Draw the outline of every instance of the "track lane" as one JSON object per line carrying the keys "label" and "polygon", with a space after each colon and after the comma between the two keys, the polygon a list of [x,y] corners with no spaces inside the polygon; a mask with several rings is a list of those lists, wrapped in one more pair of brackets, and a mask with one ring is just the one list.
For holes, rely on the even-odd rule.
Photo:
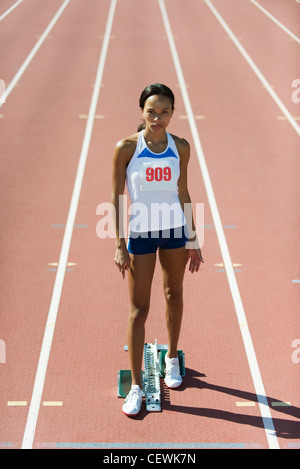
{"label": "track lane", "polygon": [[[242,47],[252,60],[259,71],[271,87],[269,91],[270,95],[274,91],[273,99],[276,103],[277,97],[280,99],[277,119],[290,118],[283,113],[281,106],[281,102],[291,115],[292,120],[291,124],[295,127],[296,131],[300,137],[300,130],[297,113],[297,108],[292,99],[292,83],[298,76],[298,71],[297,67],[300,44],[293,40],[258,9],[252,3],[247,2],[243,5],[235,0],[231,0],[225,5],[217,0],[213,2],[207,1],[212,4],[225,22],[232,30],[236,37],[240,39],[240,43]],[[300,19],[300,10],[298,9],[297,17]]]}
{"label": "track lane", "polygon": [[[147,415],[144,411],[137,421],[122,418],[120,400],[116,399],[116,373],[119,368],[128,368],[127,356],[122,349],[126,339],[125,327],[128,305],[126,282],[121,281],[112,261],[114,248],[114,240],[99,240],[94,232],[98,218],[95,214],[98,203],[110,200],[111,156],[114,144],[120,137],[133,132],[140,118],[137,108],[138,93],[150,81],[168,82],[177,94],[176,113],[172,122],[172,131],[192,141],[187,121],[183,117],[185,112],[158,8],[151,2],[144,2],[142,11],[136,0],[127,0],[118,4],[97,113],[105,117],[95,122],[93,135],[76,220],[77,225],[83,227],[74,231],[69,257],[76,265],[65,280],[42,401],[63,402],[63,406],[41,406],[34,447],[55,447],[60,443],[132,443],[167,442],[175,446],[183,442],[215,444],[224,442],[252,447],[267,447],[262,421],[257,406],[237,408],[237,402],[255,401],[255,394],[227,282],[216,264],[221,262],[221,257],[193,146],[190,167],[190,190],[193,201],[205,202],[205,234],[204,257],[206,261],[201,277],[189,276],[185,284],[185,301],[186,307],[181,344],[186,354],[188,370],[183,392],[163,392],[163,413]],[[241,260],[244,279],[238,273],[237,277],[246,309],[251,310],[250,327],[259,351],[259,364],[265,353],[269,359],[262,376],[268,375],[268,397],[284,400],[286,385],[272,382],[276,365],[290,379],[295,366],[291,361],[286,339],[294,331],[292,314],[295,297],[287,299],[292,320],[284,331],[275,328],[270,303],[276,309],[278,298],[272,298],[273,279],[266,281],[264,269],[274,246],[269,246],[259,265],[252,263],[257,249],[265,247],[255,224],[263,223],[270,203],[274,202],[272,186],[267,190],[263,184],[266,176],[269,184],[280,182],[281,195],[287,188],[280,176],[280,168],[269,173],[274,149],[279,142],[286,142],[286,131],[276,123],[276,142],[269,149],[269,127],[253,119],[259,106],[252,98],[256,93],[265,104],[264,115],[273,116],[274,108],[253,80],[244,80],[248,73],[233,50],[202,4],[192,4],[188,16],[186,3],[174,2],[169,10],[172,26],[178,36],[176,41],[189,87],[195,112],[206,117],[197,122],[212,173],[217,198],[233,262]],[[94,55],[83,56],[77,66],[89,71],[81,88],[75,79],[69,95],[69,107],[65,102],[66,96],[62,86],[58,97],[53,88],[49,101],[51,120],[57,119],[57,103],[62,101],[61,118],[66,124],[59,133],[59,120],[50,133],[49,146],[53,153],[56,145],[73,157],[64,162],[63,173],[69,178],[62,180],[62,160],[57,155],[55,177],[43,187],[44,197],[42,201],[52,223],[53,217],[65,221],[77,160],[84,130],[82,123],[67,117],[84,107],[87,114],[91,91],[85,84],[95,72],[96,53],[99,49],[92,40],[97,22],[95,14],[95,22],[85,24],[91,35],[81,50],[92,47]],[[157,264],[146,339],[150,341],[157,337],[160,342],[166,342],[166,332],[161,325],[163,319],[160,272]],[[57,47],[61,51],[60,72],[46,79],[49,69],[45,74],[44,83],[59,82],[65,74],[64,65],[75,45],[62,33],[52,50],[52,60],[57,57]],[[292,436],[291,417],[285,418],[289,409],[284,408],[284,414],[275,411],[276,425],[282,432],[282,446]],[[287,248],[289,261],[284,274],[288,276],[297,263],[289,243],[294,243],[294,235],[279,228],[276,232]],[[251,206],[250,184],[257,189],[257,170],[265,169],[259,177],[261,182],[257,196],[262,206],[259,213],[243,210],[244,206]],[[20,419],[13,421],[10,413],[9,432],[2,437],[7,441],[19,433]],[[42,247],[38,236],[34,241],[44,253],[44,265],[50,256],[47,242]],[[284,362],[270,334],[265,334],[266,318],[269,332],[274,330],[278,347],[285,352]],[[152,19],[156,34],[144,30],[144,16]],[[52,245],[53,259],[60,252],[62,233]],[[218,67],[210,61],[211,54],[216,54],[215,44],[220,45]],[[291,197],[297,180],[288,171],[290,186],[287,198]],[[269,215],[266,233],[270,237],[276,214]],[[36,337],[36,329],[30,330],[32,323],[24,331],[24,338]],[[284,217],[283,222],[291,223],[296,203]],[[29,348],[29,343],[18,347],[18,360]],[[31,370],[28,379],[30,389],[35,367],[22,370],[24,374]],[[259,157],[262,144],[269,158],[263,161]],[[295,382],[291,380],[289,392],[294,403]],[[243,89],[249,82],[252,96],[245,96]],[[36,104],[47,91],[43,89],[36,93]],[[228,62],[235,66],[235,75],[228,74]],[[50,58],[46,53],[40,63],[41,70]],[[240,115],[241,102],[247,106],[247,115]],[[291,148],[296,139],[291,130],[288,134]],[[283,294],[279,299],[280,311],[287,300]],[[20,386],[24,386],[24,377],[19,374],[16,381]],[[46,301],[43,297],[41,304],[49,304],[52,282]],[[39,331],[43,331],[45,313],[39,322]],[[35,193],[40,191],[40,176],[35,185]],[[68,15],[70,32],[75,18]],[[257,267],[261,273],[261,283],[257,285]],[[31,353],[37,357],[40,341]],[[249,126],[257,138],[254,143],[249,132]],[[66,144],[75,136],[76,140],[69,149]],[[21,337],[19,330],[15,334],[16,346]],[[35,286],[36,280],[28,268],[28,274]],[[293,167],[293,159],[288,157],[288,169]],[[201,14],[202,29],[197,21],[197,13]],[[247,155],[242,152],[246,141],[248,145]],[[36,75],[37,85],[41,80],[40,70]],[[38,201],[34,216],[41,212]],[[40,139],[46,134],[42,126]],[[69,73],[74,76],[77,70],[71,69]],[[24,327],[18,314],[19,327]],[[19,410],[24,421],[24,408]],[[77,97],[76,102],[72,101],[73,92]],[[52,203],[47,205],[47,198],[52,198]],[[28,189],[28,200],[33,200]],[[32,251],[29,245],[28,260]]]}
{"label": "track lane", "polygon": [[[100,37],[104,25],[108,4],[95,4],[95,18],[76,1],[57,25],[51,38],[34,62],[34,67],[23,76],[22,85],[12,93],[5,105],[5,116],[1,123],[4,137],[1,141],[2,169],[1,199],[4,207],[3,222],[6,230],[1,233],[2,254],[1,277],[6,279],[2,287],[1,308],[5,313],[1,323],[1,333],[7,349],[7,363],[1,366],[1,397],[1,414],[4,424],[1,429],[1,441],[8,441],[20,447],[29,407],[7,407],[7,401],[30,401],[42,340],[53,288],[55,274],[49,264],[58,260],[64,231],[55,225],[64,224],[66,220],[84,132],[85,122],[77,117],[88,109],[96,71],[89,64],[97,60],[102,41]],[[77,22],[82,25],[74,38],[74,26]]]}
{"label": "track lane", "polygon": [[[100,242],[93,233],[84,235],[84,245],[90,247],[88,254],[75,240],[71,247],[72,260],[76,256],[82,268],[77,279],[66,279],[44,392],[44,399],[64,400],[63,408],[41,408],[34,447],[43,447],[68,444],[91,444],[96,441],[100,444],[145,444],[149,443],[178,445],[182,442],[216,444],[229,437],[230,443],[267,445],[257,405],[237,411],[236,401],[254,399],[255,395],[237,323],[232,320],[233,307],[226,279],[217,276],[214,268],[209,269],[208,277],[212,281],[200,292],[201,277],[189,277],[186,281],[185,292],[186,316],[184,322],[181,344],[188,358],[188,374],[184,392],[168,393],[164,390],[163,413],[147,415],[144,411],[136,421],[125,419],[120,427],[121,403],[116,397],[116,370],[129,367],[124,349],[128,305],[126,284],[121,282],[112,260],[114,242],[110,240]],[[121,136],[133,132],[140,117],[133,103],[137,101],[137,91],[155,79],[167,82],[176,90],[177,82],[158,8],[145,3],[145,8],[137,15],[136,0],[118,4],[113,30],[113,38],[109,51],[99,112],[106,117],[99,122],[99,136],[95,132],[78,212],[85,213],[90,204],[95,207],[100,202],[110,199],[110,170],[107,164],[115,143]],[[161,296],[161,277],[158,265],[154,281],[151,309],[147,325],[146,340],[150,341],[157,337],[163,344],[166,340],[166,332],[161,324],[164,306]],[[191,162],[191,193],[195,201],[207,202],[203,188],[199,185],[200,173],[195,155]],[[176,118],[172,124],[173,133],[185,134],[192,143],[187,123],[179,117],[185,114],[183,102],[177,91]],[[219,252],[216,236],[213,230],[205,243],[206,254],[209,260]],[[156,25],[156,36],[143,34],[143,16],[151,17]],[[132,30],[141,38],[136,47],[135,54],[126,54],[133,41]],[[147,63],[155,63],[159,70],[159,77],[146,67]],[[120,85],[119,76],[122,71],[122,98],[116,99],[116,90]],[[89,285],[87,296],[83,296],[79,286],[83,283]],[[199,347],[199,342],[205,344],[207,337],[213,337],[213,344]],[[89,207],[87,224],[93,223],[94,215]],[[70,324],[74,324],[74,336],[67,336]],[[145,44],[149,41],[151,47],[145,57]],[[98,265],[93,254],[99,249]],[[131,69],[137,70],[133,83]],[[207,224],[211,223],[210,214],[206,213]],[[232,354],[232,348],[240,351],[238,355]],[[121,112],[125,119],[115,119]],[[230,340],[232,347],[224,346]],[[90,270],[93,263],[93,276]],[[179,421],[181,431],[178,435]],[[101,164],[104,158],[105,168]],[[99,168],[95,175],[95,167]]]}
{"label": "track lane", "polygon": [[300,36],[299,15],[299,2],[296,0],[290,0],[286,3],[287,7],[282,9],[282,4],[280,0],[260,0],[256,2],[266,10],[286,27],[299,37]]}
{"label": "track lane", "polygon": [[[290,278],[298,271],[299,255],[296,251],[296,239],[298,230],[299,192],[294,173],[299,171],[298,157],[299,149],[299,142],[297,138],[293,138],[285,125],[275,133],[276,138],[280,130],[280,139],[274,138],[270,144],[270,132],[266,132],[266,143],[262,143],[262,147],[268,150],[261,159],[269,163],[268,175],[259,165],[260,173],[259,179],[263,188],[263,195],[259,200],[264,202],[257,211],[260,217],[264,217],[265,223],[261,219],[260,226],[264,227],[259,232],[263,242],[264,260],[263,265],[268,265],[267,258],[272,259],[272,255],[279,247],[285,251],[285,265],[271,270],[271,262],[266,280],[261,287],[257,284],[257,291],[260,291],[259,299],[267,297],[264,307],[266,313],[267,323],[260,318],[256,318],[256,323],[260,322],[263,332],[269,325],[274,324],[274,311],[278,322],[278,330],[274,327],[268,355],[264,361],[268,363],[276,363],[286,378],[276,380],[276,395],[290,394],[290,399],[282,397],[282,401],[291,401],[294,405],[290,408],[274,408],[273,413],[274,417],[277,422],[277,434],[283,438],[283,444],[287,446],[284,438],[299,439],[299,431],[296,423],[300,416],[299,405],[299,397],[296,390],[300,386],[295,363],[291,358],[290,347],[294,336],[298,335],[300,323],[297,314],[298,295]],[[291,42],[292,46],[283,42],[282,31],[274,29],[274,25],[270,21],[270,27],[265,30],[265,37],[272,36],[274,44],[278,44],[277,50],[277,62],[281,63],[282,69],[276,73],[272,67],[276,59],[276,55],[269,56],[269,60],[264,67],[268,69],[267,73],[272,74],[276,79],[276,92],[280,92],[286,106],[291,110],[297,110],[297,106],[292,102],[288,85],[293,73],[297,76],[295,48],[295,43]],[[268,43],[265,48],[259,40],[255,47],[254,35],[250,33],[252,43],[253,57],[268,53]],[[266,376],[273,389],[274,374],[266,364]],[[246,16],[240,17],[239,26],[246,30]],[[264,342],[262,338],[258,340],[257,349],[263,349]],[[290,61],[289,66],[284,66],[284,57],[288,57]],[[282,42],[285,48],[284,54],[278,45]],[[275,232],[276,236],[274,244],[270,241]],[[274,298],[273,288],[275,284],[277,293]],[[267,295],[268,290],[272,291],[272,299]],[[287,416],[286,421],[278,411],[283,411],[283,417]],[[278,227],[278,213],[280,213],[280,224]],[[281,321],[285,316],[284,327]],[[245,41],[249,40],[246,34]]]}
{"label": "track lane", "polygon": [[52,297],[47,320],[35,382],[27,421],[23,439],[22,448],[32,448],[34,437],[43,391],[49,357],[50,355],[55,325],[58,313],[61,295],[64,279],[68,263],[68,258],[75,222],[87,157],[92,133],[96,110],[102,79],[113,19],[116,3],[116,1],[112,1],[110,7],[109,13],[106,25],[103,43],[99,60],[92,98],[87,118],[87,122],[75,181],[62,245]]}
{"label": "track lane", "polygon": [[235,272],[228,247],[212,185],[205,157],[197,129],[192,107],[186,88],[186,83],[183,74],[168,16],[163,0],[159,1],[160,6],[166,30],[168,34],[168,39],[181,89],[197,154],[204,184],[208,198],[211,212],[213,217],[215,227],[227,277],[240,329],[255,390],[268,442],[270,448],[275,449],[279,448],[274,428],[259,368],[256,357],[250,332],[248,327],[246,315],[236,279]]}
{"label": "track lane", "polygon": [[[263,378],[268,384],[270,401],[287,400],[284,396],[288,393],[294,401],[293,408],[277,408],[275,415],[278,435],[283,438],[282,445],[287,448],[287,441],[299,438],[296,424],[299,413],[299,399],[296,391],[299,385],[295,363],[291,361],[290,345],[299,328],[297,316],[297,294],[291,281],[292,272],[298,272],[299,256],[296,252],[297,222],[298,204],[295,197],[298,192],[295,171],[298,166],[297,157],[298,140],[291,129],[280,126],[278,121],[270,128],[270,121],[274,122],[276,110],[244,66],[242,58],[234,61],[235,49],[226,42],[222,48],[223,59],[216,46],[213,61],[208,69],[203,68],[203,61],[194,71],[198,79],[193,88],[190,82],[191,94],[195,108],[202,106],[202,112],[206,117],[199,128],[207,153],[213,181],[219,181],[215,185],[221,213],[226,218],[234,219],[239,230],[232,230],[228,241],[232,258],[242,265],[241,272],[237,277]],[[180,42],[179,50],[187,73],[191,76],[192,70],[188,68],[197,63],[197,54],[205,58],[204,41],[199,32],[199,48],[186,59],[186,53],[196,41],[195,36]],[[285,262],[274,268],[272,261],[279,246],[284,246]],[[206,22],[202,21],[202,31],[208,42],[216,41],[215,30],[205,30]],[[185,20],[192,24],[204,14],[200,10],[198,15],[191,15]],[[171,20],[178,32],[182,27],[170,10]],[[286,379],[276,379],[278,366]],[[214,126],[213,133],[208,119],[213,117]],[[235,73],[225,72],[230,63]],[[206,75],[210,78],[210,90],[207,86]],[[282,316],[287,318],[283,327]],[[228,10],[232,17],[234,10]],[[280,212],[280,225],[277,221]],[[218,140],[213,136],[218,134]]]}
{"label": "track lane", "polygon": [[[44,5],[40,2],[35,2],[33,0],[24,2],[24,5],[19,5],[19,8],[15,9],[12,14],[5,18],[5,21],[1,22],[0,33],[1,42],[7,46],[3,48],[1,55],[1,78],[6,82],[7,98],[10,92],[9,88],[19,69],[36,46],[49,23],[60,9],[62,7],[62,3],[58,1],[51,2]],[[19,30],[22,30],[22,36],[14,33]]]}
{"label": "track lane", "polygon": [[0,17],[0,21],[2,21],[4,19],[11,13],[22,3],[23,3],[23,0],[13,1],[6,1],[4,0],[1,5]]}
{"label": "track lane", "polygon": [[300,38],[292,32],[281,22],[273,15],[260,4],[255,0],[251,0],[251,3],[257,7],[264,14],[271,20],[280,28],[293,40],[300,44]]}

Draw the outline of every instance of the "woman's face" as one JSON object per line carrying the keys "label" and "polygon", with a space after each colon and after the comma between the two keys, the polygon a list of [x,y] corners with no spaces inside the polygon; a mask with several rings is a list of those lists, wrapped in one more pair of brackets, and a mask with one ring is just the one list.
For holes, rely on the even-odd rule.
{"label": "woman's face", "polygon": [[146,100],[142,114],[146,124],[146,128],[148,128],[153,132],[160,132],[165,129],[168,125],[170,121],[173,114],[172,104],[169,98],[162,95],[153,95]]}

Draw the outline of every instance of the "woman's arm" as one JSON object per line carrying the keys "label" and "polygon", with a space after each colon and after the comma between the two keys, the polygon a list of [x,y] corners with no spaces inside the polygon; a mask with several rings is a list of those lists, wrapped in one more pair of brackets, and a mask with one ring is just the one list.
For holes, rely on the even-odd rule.
{"label": "woman's arm", "polygon": [[187,171],[190,154],[190,144],[184,139],[178,139],[176,142],[180,157],[180,176],[178,182],[178,193],[180,202],[187,222],[189,234],[189,241],[187,245],[188,256],[190,260],[190,264],[189,269],[191,272],[198,271],[200,266],[204,261],[201,252],[197,237],[192,210],[192,204],[188,189],[188,180]]}
{"label": "woman's arm", "polygon": [[190,156],[190,145],[186,140],[182,139],[178,139],[177,144],[180,156],[180,176],[178,182],[178,192],[179,198],[181,205],[186,217],[188,228],[189,234],[189,238],[192,238],[195,234],[195,227],[193,218],[192,211],[191,201],[188,189],[187,176],[187,172],[188,164]]}
{"label": "woman's arm", "polygon": [[112,194],[112,200],[115,210],[116,249],[116,251],[114,260],[124,279],[125,277],[125,271],[129,269],[130,263],[130,258],[127,249],[123,231],[124,221],[123,204],[120,204],[120,196],[124,194],[126,175],[126,168],[132,155],[132,142],[126,139],[125,139],[117,143],[114,153],[113,158]]}

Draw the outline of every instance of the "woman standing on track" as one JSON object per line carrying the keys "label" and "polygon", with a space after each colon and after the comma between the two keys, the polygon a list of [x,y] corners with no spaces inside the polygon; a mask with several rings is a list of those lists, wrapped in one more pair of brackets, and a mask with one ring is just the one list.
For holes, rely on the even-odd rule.
{"label": "woman standing on track", "polygon": [[[170,388],[177,388],[182,382],[177,355],[177,346],[180,332],[183,308],[183,281],[186,264],[190,259],[189,270],[196,273],[203,261],[195,233],[195,229],[191,209],[191,202],[187,185],[187,169],[190,153],[190,147],[187,141],[165,132],[174,112],[174,94],[166,85],[154,84],[145,88],[141,95],[139,102],[144,121],[136,133],[118,142],[114,152],[113,175],[113,201],[116,211],[116,252],[114,261],[125,279],[125,271],[128,271],[130,302],[130,310],[127,329],[129,354],[132,378],[132,388],[125,400],[122,410],[127,416],[136,416],[141,409],[142,397],[141,369],[145,334],[145,324],[149,310],[151,286],[156,260],[156,251],[159,250],[159,258],[162,269],[166,306],[166,319],[168,334],[168,352],[166,356],[166,368],[165,383]],[[124,194],[125,179],[131,200],[131,215],[129,223],[129,238],[127,247],[119,225],[121,207],[119,203],[119,196]],[[190,211],[188,215],[184,210],[187,206]],[[190,238],[188,233],[194,233]]]}

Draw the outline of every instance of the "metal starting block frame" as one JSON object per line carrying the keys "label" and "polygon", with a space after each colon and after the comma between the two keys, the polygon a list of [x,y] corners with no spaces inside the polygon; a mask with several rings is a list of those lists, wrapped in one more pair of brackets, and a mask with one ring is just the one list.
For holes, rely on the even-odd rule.
{"label": "metal starting block frame", "polygon": [[[157,344],[157,338],[154,343],[144,343],[144,371],[141,372],[141,376],[143,385],[143,395],[145,398],[146,406],[146,410],[150,412],[157,412],[161,411],[161,399],[160,378],[165,376],[165,356],[168,349],[168,345],[161,345]],[[125,398],[130,391],[132,379],[130,370],[119,370],[118,375],[118,397]],[[180,370],[181,376],[185,377],[185,355],[182,350],[178,350],[177,353],[179,360]],[[124,350],[128,350],[128,346],[124,346]]]}

